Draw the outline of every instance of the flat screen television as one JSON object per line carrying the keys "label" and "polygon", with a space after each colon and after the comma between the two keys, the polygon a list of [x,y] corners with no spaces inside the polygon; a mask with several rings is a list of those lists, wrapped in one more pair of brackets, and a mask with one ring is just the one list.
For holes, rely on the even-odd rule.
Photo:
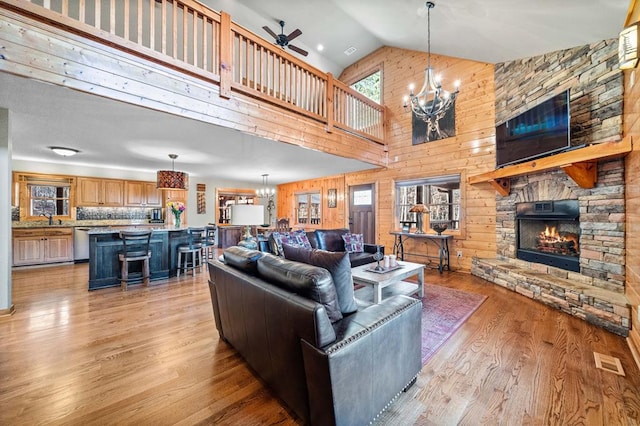
{"label": "flat screen television", "polygon": [[570,122],[569,89],[545,101],[517,116],[510,119],[496,127],[496,168],[523,162],[570,148]]}

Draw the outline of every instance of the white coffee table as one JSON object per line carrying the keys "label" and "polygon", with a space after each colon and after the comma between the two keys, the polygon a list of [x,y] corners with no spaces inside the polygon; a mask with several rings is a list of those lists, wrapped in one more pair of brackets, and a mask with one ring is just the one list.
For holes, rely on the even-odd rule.
{"label": "white coffee table", "polygon": [[[411,295],[416,294],[420,298],[424,297],[424,271],[425,265],[421,264],[404,261],[399,261],[399,268],[383,272],[374,272],[370,270],[376,267],[376,263],[367,264],[352,268],[352,275],[354,283],[373,287],[373,302],[377,304],[383,299],[383,295],[387,297],[394,294],[402,294]],[[418,283],[404,281],[402,280],[417,275]]]}

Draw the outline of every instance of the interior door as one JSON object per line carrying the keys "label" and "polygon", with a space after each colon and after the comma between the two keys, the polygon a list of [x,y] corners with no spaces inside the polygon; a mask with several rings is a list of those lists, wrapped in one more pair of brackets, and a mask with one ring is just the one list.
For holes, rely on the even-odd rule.
{"label": "interior door", "polygon": [[351,232],[362,234],[365,243],[375,244],[375,196],[373,183],[364,185],[350,186],[349,189],[350,198],[349,205],[349,227]]}

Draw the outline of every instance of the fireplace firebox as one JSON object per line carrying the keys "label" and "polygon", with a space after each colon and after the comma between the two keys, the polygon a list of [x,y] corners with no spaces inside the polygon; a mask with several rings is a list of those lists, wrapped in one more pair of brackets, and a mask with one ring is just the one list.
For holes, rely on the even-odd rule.
{"label": "fireplace firebox", "polygon": [[579,242],[580,238],[579,206],[578,200],[559,200],[522,203],[516,204],[517,239],[517,259],[544,264],[575,272],[580,272],[579,260],[580,252]]}

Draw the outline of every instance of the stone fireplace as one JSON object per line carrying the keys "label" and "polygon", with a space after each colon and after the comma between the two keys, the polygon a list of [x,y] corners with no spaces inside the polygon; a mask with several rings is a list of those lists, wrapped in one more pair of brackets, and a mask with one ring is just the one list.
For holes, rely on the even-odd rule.
{"label": "stone fireplace", "polygon": [[578,200],[558,200],[520,203],[516,204],[516,212],[517,258],[522,260],[544,264],[575,272],[580,272],[579,257],[579,239],[580,235],[579,204]]}
{"label": "stone fireplace", "polygon": [[495,259],[473,259],[471,272],[475,275],[597,325],[622,336],[628,335],[630,323],[630,308],[624,295],[625,275],[625,228],[624,159],[598,162],[597,182],[594,188],[581,188],[560,169],[511,178],[511,189],[507,196],[496,195],[496,227],[497,251]]}

